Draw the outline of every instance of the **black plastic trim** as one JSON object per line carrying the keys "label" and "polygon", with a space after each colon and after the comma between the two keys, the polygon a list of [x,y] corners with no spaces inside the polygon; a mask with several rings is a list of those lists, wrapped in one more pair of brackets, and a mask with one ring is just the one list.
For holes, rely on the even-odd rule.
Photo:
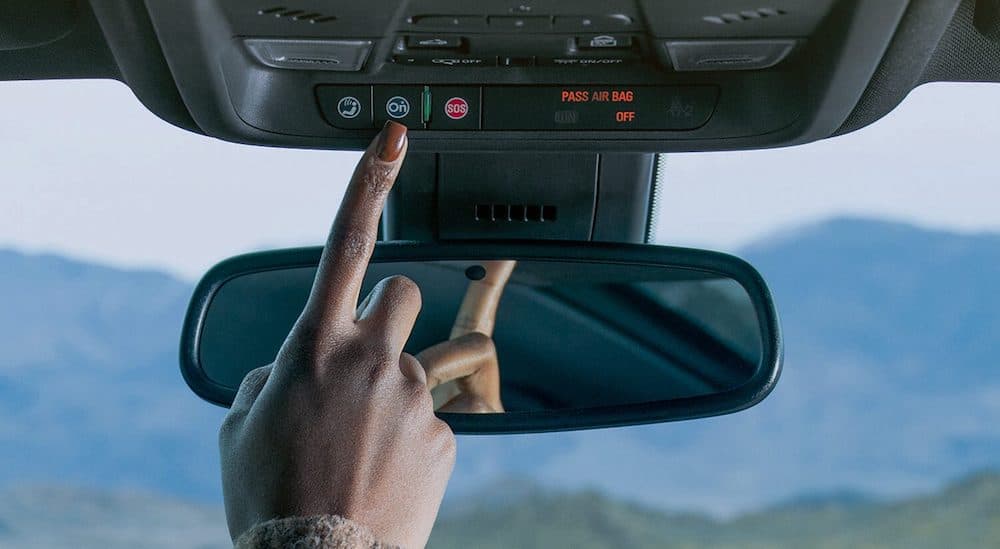
{"label": "black plastic trim", "polygon": [[[613,264],[660,265],[716,273],[734,279],[746,289],[757,312],[762,334],[763,357],[757,371],[746,383],[728,391],[709,395],[629,405],[573,410],[526,412],[499,414],[439,414],[457,434],[499,434],[545,432],[599,428],[686,420],[733,413],[755,406],[772,391],[779,378],[783,359],[783,344],[778,316],[771,293],[762,277],[750,264],[734,256],[712,251],[660,246],[569,242],[520,242],[467,242],[443,244],[404,242],[378,242],[373,255],[372,262],[517,258],[521,259],[572,262],[599,261]],[[309,247],[253,253],[230,258],[210,269],[197,286],[186,314],[180,342],[180,367],[184,379],[196,394],[205,400],[224,407],[230,406],[236,391],[213,382],[202,369],[198,353],[201,334],[207,312],[214,296],[226,282],[241,275],[274,270],[318,265],[322,247]]]}
{"label": "black plastic trim", "polygon": [[204,133],[195,123],[181,97],[174,79],[167,64],[147,11],[143,3],[137,0],[124,1],[118,0],[89,0],[102,31],[108,48],[118,68],[121,80],[129,87],[144,106],[166,122],[189,131],[200,134]]}

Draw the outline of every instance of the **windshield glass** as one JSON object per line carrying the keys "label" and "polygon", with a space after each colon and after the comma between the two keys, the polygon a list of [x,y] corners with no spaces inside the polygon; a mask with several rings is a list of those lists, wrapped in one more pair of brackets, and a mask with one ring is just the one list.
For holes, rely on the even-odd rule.
{"label": "windshield glass", "polygon": [[[1000,139],[1000,86],[939,83],[921,87],[888,117],[856,133],[800,147],[760,151],[660,156],[655,242],[734,252],[757,266],[772,287],[784,327],[786,367],[774,393],[756,408],[733,415],[689,422],[571,433],[458,438],[458,460],[431,547],[661,547],[669,543],[685,547],[988,547],[1000,544],[1000,374],[995,353],[1000,346],[1000,217],[995,148]],[[213,264],[238,252],[322,243],[358,154],[274,149],[224,143],[173,128],[146,111],[122,84],[100,81],[0,83],[0,142],[4,163],[0,220],[0,547],[231,547],[222,511],[217,433],[224,411],[197,399],[185,385],[178,370],[177,343],[186,303],[199,276]],[[668,304],[684,295],[658,296]]]}

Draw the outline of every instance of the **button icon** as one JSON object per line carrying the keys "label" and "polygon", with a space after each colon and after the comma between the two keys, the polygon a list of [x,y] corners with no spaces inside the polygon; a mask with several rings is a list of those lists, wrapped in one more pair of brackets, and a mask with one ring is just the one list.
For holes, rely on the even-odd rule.
{"label": "button icon", "polygon": [[448,131],[463,130],[476,130],[480,128],[481,108],[481,89],[477,86],[439,86],[431,85],[428,90],[428,102],[425,106],[425,114],[428,118],[428,128],[432,130],[444,130]]}
{"label": "button icon", "polygon": [[602,34],[600,35],[585,37],[581,37],[577,39],[577,44],[580,49],[600,49],[604,50],[613,49],[619,49],[623,50],[630,49],[633,44],[633,40],[631,36],[625,35],[620,35]]}
{"label": "button icon", "polygon": [[579,121],[579,114],[577,111],[569,110],[563,110],[554,112],[554,122],[557,124],[577,124]]}
{"label": "button icon", "polygon": [[462,47],[463,43],[463,38],[458,36],[446,35],[442,36],[407,36],[406,43],[407,48],[416,49],[458,49]]}
{"label": "button icon", "polygon": [[549,64],[557,66],[617,66],[630,64],[634,58],[614,57],[609,57],[597,58],[585,57],[583,58],[556,58],[544,60],[545,64]]}
{"label": "button icon", "polygon": [[357,97],[351,96],[346,96],[341,98],[337,105],[337,111],[340,116],[346,119],[354,119],[361,113],[362,109],[361,101]]}
{"label": "button icon", "polygon": [[590,41],[590,47],[595,48],[614,48],[618,46],[618,41],[615,37],[608,35],[601,35],[593,37]]}
{"label": "button icon", "polygon": [[694,106],[691,104],[684,104],[680,98],[674,97],[667,111],[667,116],[673,119],[684,118],[691,118],[694,113]]}
{"label": "button icon", "polygon": [[387,101],[385,107],[387,114],[391,117],[397,119],[401,119],[405,117],[409,114],[411,107],[409,101],[405,98],[401,96],[394,96]]}
{"label": "button icon", "polygon": [[461,58],[431,58],[431,64],[435,65],[456,66],[482,66],[486,64],[486,59],[478,57],[465,57]]}
{"label": "button icon", "polygon": [[432,111],[429,106],[424,106],[429,94],[425,93],[425,86],[419,85],[391,85],[385,86],[375,85],[372,92],[374,116],[373,121],[377,127],[388,121],[394,121],[405,125],[411,129],[424,129],[426,121],[425,117],[429,117]]}
{"label": "button icon", "polygon": [[460,120],[464,118],[468,115],[470,109],[469,104],[464,98],[458,97],[453,97],[445,103],[444,112],[451,120]]}

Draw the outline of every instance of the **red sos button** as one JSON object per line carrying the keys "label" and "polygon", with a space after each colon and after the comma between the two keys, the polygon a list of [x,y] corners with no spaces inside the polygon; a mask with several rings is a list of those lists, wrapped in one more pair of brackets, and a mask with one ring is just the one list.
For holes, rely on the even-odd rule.
{"label": "red sos button", "polygon": [[468,102],[464,99],[460,97],[453,97],[446,102],[444,108],[445,113],[451,120],[460,120],[464,118],[468,115],[470,108]]}

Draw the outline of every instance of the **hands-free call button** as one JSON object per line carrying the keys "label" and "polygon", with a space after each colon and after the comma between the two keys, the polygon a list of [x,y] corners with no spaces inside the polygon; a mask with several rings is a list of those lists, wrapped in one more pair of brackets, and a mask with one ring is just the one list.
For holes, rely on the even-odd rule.
{"label": "hands-free call button", "polygon": [[387,121],[393,121],[401,123],[412,129],[423,129],[423,86],[375,86],[373,94],[374,114],[375,125],[379,127]]}
{"label": "hands-free call button", "polygon": [[316,92],[321,111],[328,122],[335,127],[345,129],[371,129],[373,124],[373,112],[371,98],[372,91],[370,86],[345,86],[323,85],[316,88]]}
{"label": "hands-free call button", "polygon": [[359,116],[363,110],[360,99],[354,96],[344,96],[338,102],[337,107],[338,115],[345,119],[353,119]]}

